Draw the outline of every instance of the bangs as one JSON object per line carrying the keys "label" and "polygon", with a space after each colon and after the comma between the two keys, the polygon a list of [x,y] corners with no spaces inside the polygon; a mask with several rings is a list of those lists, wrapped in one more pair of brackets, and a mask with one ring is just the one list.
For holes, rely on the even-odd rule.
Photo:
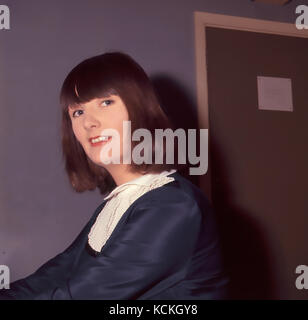
{"label": "bangs", "polygon": [[[119,95],[119,91],[117,88],[121,82],[121,75],[117,74],[110,74],[108,66],[106,68],[98,67],[96,61],[96,64],[91,63],[91,59],[87,59],[75,67],[67,76],[62,86],[60,96],[60,102],[63,109],[67,110],[69,106],[72,107],[85,103],[95,98],[109,97],[111,95]],[[101,71],[105,69],[105,73]]]}

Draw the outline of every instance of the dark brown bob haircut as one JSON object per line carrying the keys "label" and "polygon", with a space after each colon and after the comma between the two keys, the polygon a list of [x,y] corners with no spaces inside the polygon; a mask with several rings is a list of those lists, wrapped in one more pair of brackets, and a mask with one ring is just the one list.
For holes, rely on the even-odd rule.
{"label": "dark brown bob haircut", "polygon": [[[147,128],[155,138],[155,129],[175,129],[161,108],[153,86],[150,80],[141,66],[128,55],[122,52],[108,52],[103,54],[84,60],[70,71],[63,83],[60,95],[60,102],[62,109],[62,144],[65,166],[71,185],[75,191],[80,192],[97,189],[98,187],[102,195],[110,191],[116,186],[114,180],[105,168],[96,164],[87,156],[78,140],[76,139],[72,129],[71,121],[68,110],[69,107],[88,102],[93,99],[107,97],[112,94],[120,97],[124,103],[127,109],[132,131],[141,128]],[[132,172],[149,173],[158,173],[163,171],[177,168],[177,164],[167,164],[165,160],[166,149],[164,142],[163,152],[164,156],[163,164],[155,164],[153,160],[151,164],[136,164],[132,162],[130,166]],[[132,150],[138,142],[131,141]],[[154,159],[154,142],[153,149],[152,159]],[[77,88],[78,96],[76,94],[75,88]]]}

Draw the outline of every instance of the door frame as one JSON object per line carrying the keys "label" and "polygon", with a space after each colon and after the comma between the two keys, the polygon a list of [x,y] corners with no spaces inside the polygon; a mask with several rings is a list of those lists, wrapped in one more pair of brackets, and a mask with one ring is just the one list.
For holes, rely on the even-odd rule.
{"label": "door frame", "polygon": [[[211,27],[237,30],[289,36],[308,38],[308,31],[304,29],[302,30],[298,30],[295,25],[296,15],[294,15],[294,23],[287,23],[265,20],[242,17],[217,14],[196,11],[194,12],[195,56],[196,85],[198,124],[200,129],[210,129],[209,118],[208,91],[208,79],[206,59],[206,28]],[[205,192],[211,201],[211,193],[210,170],[204,175],[200,176],[200,186]]]}

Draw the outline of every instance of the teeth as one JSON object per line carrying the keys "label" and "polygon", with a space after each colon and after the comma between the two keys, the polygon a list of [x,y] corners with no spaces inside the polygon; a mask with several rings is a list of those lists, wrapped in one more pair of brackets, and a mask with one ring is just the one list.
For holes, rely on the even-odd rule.
{"label": "teeth", "polygon": [[107,141],[109,138],[109,136],[103,136],[93,139],[90,140],[92,141],[90,142],[95,143],[103,141]]}

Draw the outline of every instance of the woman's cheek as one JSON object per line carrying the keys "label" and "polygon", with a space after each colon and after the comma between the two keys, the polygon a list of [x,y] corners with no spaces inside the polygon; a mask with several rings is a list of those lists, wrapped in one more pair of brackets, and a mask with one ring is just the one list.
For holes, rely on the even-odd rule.
{"label": "woman's cheek", "polygon": [[77,126],[75,122],[72,127],[73,131],[74,134],[76,139],[82,144],[82,138],[81,129],[80,131],[78,124]]}

